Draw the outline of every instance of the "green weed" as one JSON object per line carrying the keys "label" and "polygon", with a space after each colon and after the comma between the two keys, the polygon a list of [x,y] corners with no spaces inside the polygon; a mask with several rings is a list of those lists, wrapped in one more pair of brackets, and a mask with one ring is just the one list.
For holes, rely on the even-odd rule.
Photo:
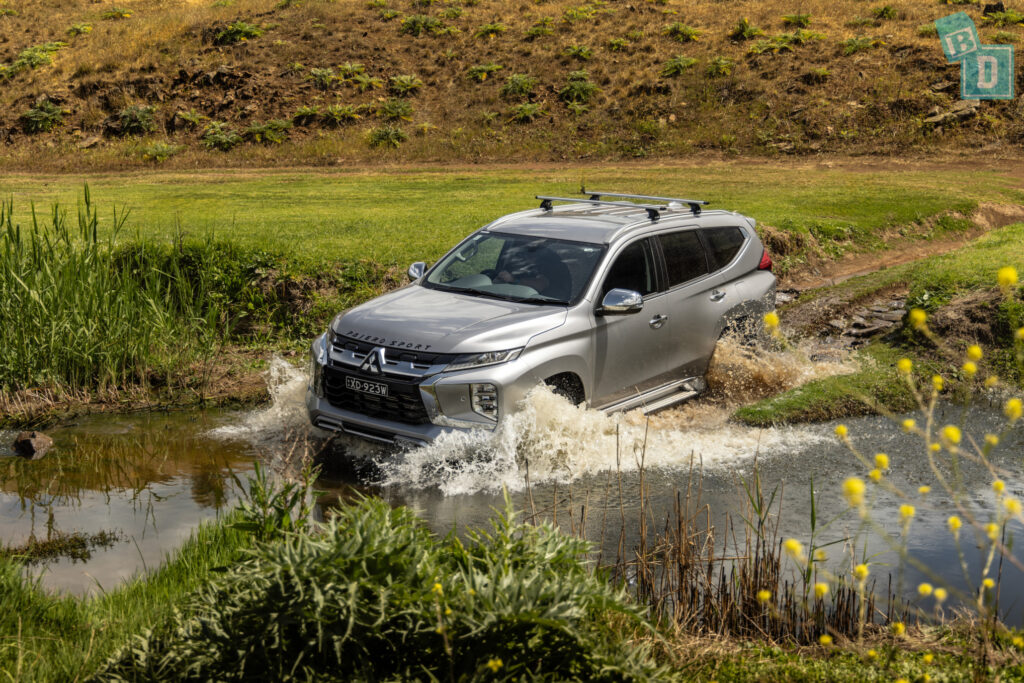
{"label": "green weed", "polygon": [[121,20],[130,18],[133,14],[132,10],[125,8],[116,7],[103,11],[100,15],[101,19],[106,20]]}
{"label": "green weed", "polygon": [[570,73],[567,79],[567,84],[559,92],[559,99],[567,104],[570,103],[587,104],[596,93],[600,91],[599,87],[590,81],[588,72],[584,70],[579,70]]}
{"label": "green weed", "polygon": [[416,94],[423,86],[422,80],[414,75],[402,75],[392,76],[389,81],[389,89],[391,93],[401,97],[405,97]]}
{"label": "green weed", "polygon": [[889,20],[896,19],[898,15],[898,10],[891,5],[883,5],[872,9],[872,16],[879,20]]}
{"label": "green weed", "polygon": [[737,41],[743,41],[750,40],[756,37],[764,35],[764,31],[758,27],[752,25],[746,17],[742,17],[729,35],[730,39]]}
{"label": "green weed", "polygon": [[358,73],[348,79],[349,83],[356,87],[359,92],[363,92],[370,90],[380,89],[384,87],[384,81],[380,78],[364,73]]}
{"label": "green weed", "polygon": [[363,109],[361,105],[332,105],[325,108],[322,118],[325,126],[337,128],[356,121],[361,118],[361,113]]}
{"label": "green weed", "polygon": [[1014,33],[1007,31],[998,31],[989,36],[989,42],[997,44],[1013,44],[1019,41],[1018,36]]}
{"label": "green weed", "polygon": [[445,25],[437,18],[426,15],[411,15],[404,19],[400,29],[400,33],[419,37],[426,33],[437,34]]}
{"label": "green weed", "polygon": [[22,128],[27,133],[32,134],[50,131],[61,123],[65,112],[62,108],[48,100],[42,100],[21,115]]}
{"label": "green weed", "polygon": [[378,16],[383,22],[388,22],[401,16],[400,12],[396,10],[388,8],[384,8],[378,12]]}
{"label": "green weed", "polygon": [[21,72],[52,64],[52,55],[67,46],[67,43],[56,41],[29,47],[20,52],[13,62],[0,65],[0,79],[7,78],[12,78]]}
{"label": "green weed", "polygon": [[807,28],[811,22],[811,14],[807,13],[803,13],[801,14],[797,14],[783,15],[783,25],[788,27]]}
{"label": "green weed", "polygon": [[480,38],[492,38],[501,34],[508,30],[508,27],[502,23],[488,23],[480,26],[474,34],[475,37]]}
{"label": "green weed", "polygon": [[67,29],[66,34],[72,37],[89,34],[92,30],[92,25],[87,23],[76,23]]}
{"label": "green weed", "polygon": [[264,32],[262,28],[248,23],[241,20],[237,20],[229,25],[224,29],[217,33],[214,39],[214,43],[218,45],[232,45],[262,36]]}
{"label": "green weed", "polygon": [[619,52],[627,50],[630,44],[628,39],[619,37],[608,40],[607,46],[608,50],[614,52]]}
{"label": "green weed", "polygon": [[527,40],[533,40],[540,37],[548,36],[553,34],[553,19],[546,17],[527,29],[525,36]]}
{"label": "green weed", "polygon": [[397,121],[399,120],[410,121],[413,113],[413,106],[408,100],[399,98],[389,98],[380,104],[377,111],[378,116],[387,121]]}
{"label": "green weed", "polygon": [[194,130],[201,126],[204,122],[208,120],[208,117],[197,112],[193,109],[188,111],[180,110],[175,113],[175,118],[183,122],[185,129]]}
{"label": "green weed", "polygon": [[280,144],[286,140],[292,127],[291,121],[281,119],[277,119],[261,123],[253,123],[246,127],[242,133],[242,139],[259,144]]}
{"label": "green weed", "polygon": [[854,37],[846,40],[841,43],[842,50],[844,55],[849,56],[859,52],[877,48],[885,44],[883,40],[870,37]]}
{"label": "green weed", "polygon": [[529,123],[540,117],[546,116],[547,112],[538,103],[521,103],[510,108],[508,121],[521,124],[525,123]]}
{"label": "green weed", "polygon": [[306,79],[312,81],[319,89],[328,90],[336,78],[333,68],[329,67],[322,67],[318,68],[311,68]]}
{"label": "green weed", "polygon": [[397,148],[408,139],[407,134],[400,127],[389,125],[385,125],[371,130],[368,135],[367,142],[372,147],[384,147]]}
{"label": "green weed", "polygon": [[694,42],[698,40],[702,31],[698,29],[679,22],[675,22],[664,27],[663,33],[673,39],[679,42],[684,43]]}
{"label": "green weed", "polygon": [[569,57],[574,58],[580,61],[589,61],[593,56],[593,52],[590,47],[583,45],[569,45],[563,50],[563,54]]}
{"label": "green weed", "polygon": [[118,114],[121,135],[143,135],[152,132],[156,130],[155,113],[155,107],[148,105],[129,105],[121,110]]}
{"label": "green weed", "polygon": [[242,142],[242,138],[235,129],[225,122],[213,121],[206,126],[200,138],[201,145],[209,149],[215,149],[224,152],[229,151]]}
{"label": "green weed", "polygon": [[938,36],[938,30],[934,22],[925,24],[918,27],[917,34],[920,37],[929,38]]}
{"label": "green weed", "polygon": [[989,14],[984,17],[984,21],[995,26],[1000,27],[1010,26],[1018,24],[1024,24],[1024,14],[1012,9],[1007,9],[1006,11],[994,12]]}
{"label": "green weed", "polygon": [[152,162],[158,164],[163,162],[185,149],[184,145],[177,145],[162,141],[144,144],[137,148],[137,152],[143,160]]}
{"label": "green weed", "polygon": [[361,63],[345,62],[337,67],[339,79],[347,80],[351,79],[360,74],[365,74],[365,66]]}
{"label": "green weed", "polygon": [[531,97],[538,82],[536,78],[529,75],[516,73],[507,77],[500,91],[500,95],[506,99],[525,99]]}
{"label": "green weed", "polygon": [[713,78],[730,75],[735,64],[734,60],[721,56],[714,56],[709,61],[705,71],[708,76]]}
{"label": "green weed", "polygon": [[466,74],[469,79],[478,82],[484,82],[492,74],[504,68],[502,65],[492,62],[490,63],[474,65],[467,69]]}
{"label": "green weed", "polygon": [[308,126],[316,122],[321,116],[321,111],[319,107],[315,106],[300,106],[292,116],[292,122],[298,126]]}
{"label": "green weed", "polygon": [[676,77],[681,75],[697,63],[697,59],[681,55],[677,55],[665,63],[661,71],[661,76],[667,78]]}

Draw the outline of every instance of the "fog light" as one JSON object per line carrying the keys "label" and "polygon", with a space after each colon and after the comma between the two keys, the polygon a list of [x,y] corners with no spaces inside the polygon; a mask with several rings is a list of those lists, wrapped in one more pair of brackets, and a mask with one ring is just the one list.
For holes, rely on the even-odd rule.
{"label": "fog light", "polygon": [[497,389],[495,385],[488,383],[482,384],[471,384],[472,406],[474,412],[494,421],[498,420],[498,398]]}

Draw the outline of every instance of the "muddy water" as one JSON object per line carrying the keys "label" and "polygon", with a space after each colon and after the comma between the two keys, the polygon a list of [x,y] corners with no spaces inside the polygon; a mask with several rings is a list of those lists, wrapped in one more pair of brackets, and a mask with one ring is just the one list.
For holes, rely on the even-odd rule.
{"label": "muddy water", "polygon": [[[77,593],[114,585],[124,577],[158,563],[202,519],[215,517],[238,495],[233,476],[244,477],[256,459],[295,464],[308,451],[322,449],[329,471],[317,484],[328,491],[323,504],[357,490],[379,494],[394,504],[411,505],[436,532],[485,525],[507,490],[514,506],[528,515],[548,519],[599,544],[594,556],[607,563],[636,546],[641,501],[652,528],[658,528],[679,499],[694,512],[706,506],[712,523],[721,530],[731,526],[741,535],[749,488],[757,471],[764,490],[783,502],[771,515],[782,537],[794,536],[809,543],[811,486],[816,494],[819,542],[855,539],[829,547],[829,567],[837,571],[868,557],[883,585],[889,569],[909,596],[922,577],[961,586],[960,551],[974,577],[980,563],[973,534],[965,527],[959,552],[944,524],[957,505],[941,492],[919,441],[881,417],[847,421],[854,443],[870,458],[877,450],[889,453],[893,467],[886,478],[908,498],[874,486],[869,491],[874,530],[867,532],[839,494],[842,479],[868,471],[832,435],[832,424],[756,430],[727,422],[734,404],[814,378],[852,370],[842,362],[810,362],[814,349],[751,356],[730,348],[716,362],[709,397],[647,420],[637,414],[610,416],[577,408],[542,390],[532,395],[523,410],[494,433],[451,435],[426,448],[390,453],[360,442],[338,438],[329,444],[307,427],[302,404],[305,379],[283,362],[272,363],[273,405],[251,412],[89,418],[54,432],[59,450],[36,463],[1,459],[0,534],[4,543],[18,543],[33,533],[42,539],[53,530],[94,532],[104,528],[120,531],[126,540],[95,552],[87,563],[58,562],[43,569],[44,585]],[[958,505],[981,518],[996,506],[990,486],[994,473],[979,465],[963,462],[957,472],[965,496]],[[993,463],[1013,495],[1024,497],[1024,428],[1005,433]],[[1011,623],[1024,622],[1024,575],[1004,562],[1001,605]],[[879,530],[901,543],[897,506],[909,501],[917,508],[906,543],[920,565],[903,567]],[[1003,428],[998,406],[975,405],[969,415],[970,433],[977,438]],[[947,406],[938,423],[959,422],[961,409]],[[923,497],[916,491],[924,483],[934,490]],[[1007,529],[1019,537],[1021,529],[1015,522]],[[947,461],[939,470],[954,476]]]}

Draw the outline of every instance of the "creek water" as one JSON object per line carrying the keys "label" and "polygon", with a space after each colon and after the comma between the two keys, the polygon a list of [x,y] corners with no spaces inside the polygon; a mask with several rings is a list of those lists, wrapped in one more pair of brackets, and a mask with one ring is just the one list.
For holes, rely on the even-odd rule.
{"label": "creek water", "polygon": [[[506,499],[524,516],[550,520],[595,542],[594,559],[607,564],[632,551],[639,541],[639,517],[645,514],[652,538],[680,501],[692,515],[701,510],[723,543],[725,530],[742,539],[750,489],[757,479],[766,495],[775,499],[770,518],[780,537],[810,542],[813,495],[818,544],[829,543],[827,569],[840,572],[865,559],[871,562],[873,579],[884,589],[891,574],[894,589],[930,612],[934,599],[917,599],[916,586],[922,581],[948,585],[955,596],[976,584],[987,544],[966,524],[957,545],[945,524],[949,514],[972,515],[983,523],[999,505],[990,485],[996,476],[1006,481],[1006,494],[1024,498],[1024,427],[1007,430],[996,399],[964,408],[942,404],[934,415],[938,424],[965,423],[965,434],[980,441],[985,433],[1002,433],[988,466],[961,457],[955,468],[946,453],[936,457],[934,471],[919,437],[902,433],[896,421],[875,417],[846,420],[853,445],[869,459],[885,451],[892,462],[883,486],[868,485],[869,526],[846,503],[840,489],[846,476],[866,476],[868,469],[833,435],[834,423],[763,429],[740,426],[727,420],[736,404],[818,377],[854,369],[842,361],[811,361],[812,349],[753,355],[731,346],[717,356],[707,397],[648,419],[636,414],[610,416],[575,407],[547,391],[534,391],[523,408],[492,433],[454,434],[422,448],[397,453],[344,437],[331,440],[307,426],[302,399],[306,378],[281,359],[271,364],[271,405],[257,410],[89,416],[51,431],[57,448],[40,461],[24,461],[0,450],[0,544],[13,545],[66,532],[114,531],[120,540],[93,550],[87,561],[62,559],[33,568],[44,586],[80,595],[112,588],[124,579],[159,564],[202,520],[214,518],[232,505],[257,460],[292,467],[306,454],[319,451],[327,472],[317,481],[323,510],[355,491],[380,495],[392,504],[411,506],[436,533],[484,527]],[[1001,571],[1000,610],[1009,623],[1024,624],[1024,576],[1013,560],[991,565],[990,577]],[[954,501],[936,481],[936,472],[954,482],[963,496]],[[898,506],[910,503],[916,510],[905,537]],[[898,548],[905,542],[911,562],[899,562]],[[1020,524],[1006,526],[1007,539],[1021,534]],[[14,434],[0,432],[0,448],[6,448]],[[962,576],[961,557],[969,570],[970,583]],[[922,484],[933,487],[928,494],[917,493]],[[953,598],[945,604],[947,614],[956,607]]]}

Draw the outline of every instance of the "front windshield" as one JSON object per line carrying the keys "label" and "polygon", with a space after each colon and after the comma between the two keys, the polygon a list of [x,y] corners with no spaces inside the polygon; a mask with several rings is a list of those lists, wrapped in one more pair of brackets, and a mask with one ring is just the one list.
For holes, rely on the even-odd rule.
{"label": "front windshield", "polygon": [[536,303],[568,304],[578,299],[587,285],[604,250],[602,245],[496,232],[482,232],[474,235],[438,263],[431,271],[425,281],[426,286],[481,296]]}

